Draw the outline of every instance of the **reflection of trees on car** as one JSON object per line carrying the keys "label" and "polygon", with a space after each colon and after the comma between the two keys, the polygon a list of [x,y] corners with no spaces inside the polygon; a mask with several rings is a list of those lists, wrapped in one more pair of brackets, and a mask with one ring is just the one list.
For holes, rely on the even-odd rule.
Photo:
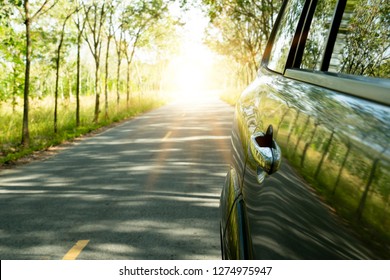
{"label": "reflection of trees on car", "polygon": [[309,114],[306,119],[306,121],[301,131],[299,132],[301,133],[297,133],[298,135],[298,139],[296,144],[293,150],[292,157],[294,157],[297,151],[299,145],[305,133],[308,126],[309,126],[310,120],[311,118]]}
{"label": "reflection of trees on car", "polygon": [[290,127],[287,139],[286,146],[288,146],[290,142],[291,136],[294,131],[294,130],[297,126],[297,122],[299,118],[301,112],[299,111],[298,110],[295,116],[294,120],[291,124],[290,122]]}
{"label": "reflection of trees on car", "polygon": [[329,29],[334,11],[336,0],[317,1],[318,2],[309,33],[306,43],[305,48],[305,55],[303,56],[301,68],[320,70],[321,65],[322,57],[321,57],[324,52],[326,45],[326,39],[328,35]]}
{"label": "reflection of trees on car", "polygon": [[347,161],[349,155],[352,147],[352,145],[349,139],[347,139],[347,151],[346,151],[341,164],[337,177],[336,182],[332,191],[332,196],[334,196],[339,185],[341,177]]}
{"label": "reflection of trees on car", "polygon": [[[374,159],[370,173],[367,183],[365,186],[362,196],[359,202],[359,205],[357,211],[357,215],[358,219],[361,219],[366,203],[369,192],[370,191],[373,184],[373,182],[376,176],[376,172],[380,163],[382,152],[379,156]],[[385,153],[387,149],[387,146],[383,151],[383,153]]]}
{"label": "reflection of trees on car", "polygon": [[[266,103],[263,98],[258,111],[263,112],[260,122],[264,124],[274,122],[277,129],[275,135],[277,140],[284,149],[284,156],[294,164],[300,167],[313,183],[319,185],[324,189],[328,189],[333,200],[338,201],[346,197],[350,201],[348,206],[350,213],[354,213],[356,218],[365,220],[362,215],[369,212],[377,215],[386,212],[390,192],[387,183],[377,178],[388,178],[381,156],[386,152],[388,133],[379,129],[387,122],[387,118],[383,111],[369,107],[362,108],[360,103],[345,99],[340,100],[334,95],[329,93],[313,91],[304,95],[300,94],[307,91],[306,85],[289,83],[287,87],[285,83],[280,89],[283,93],[283,106],[278,105],[279,96],[268,98]],[[373,146],[369,143],[376,143],[381,146]],[[382,199],[383,203],[378,203],[378,199]],[[359,128],[351,131],[351,127]],[[338,127],[343,127],[343,129],[334,129]]]}
{"label": "reflection of trees on car", "polygon": [[[346,4],[344,15],[342,19],[335,44],[331,61],[329,71],[349,74],[360,75],[375,77],[389,77],[390,71],[390,64],[389,60],[390,56],[389,26],[390,22],[390,5],[388,1],[384,0],[375,0],[371,1],[359,0],[348,0]],[[330,1],[319,1],[314,15],[305,46],[301,67],[306,69],[317,70],[321,69],[322,55],[326,47],[329,29],[333,16],[336,0]]]}
{"label": "reflection of trees on car", "polygon": [[329,139],[325,145],[324,143],[324,149],[322,153],[322,155],[316,170],[314,176],[315,179],[317,179],[320,172],[325,159],[325,157],[328,153],[334,137],[336,131],[332,130],[331,134],[329,138]]}
{"label": "reflection of trees on car", "polygon": [[283,15],[279,24],[283,28],[279,28],[275,35],[274,43],[274,47],[270,55],[268,67],[278,72],[283,72],[285,64],[288,58],[291,43],[294,38],[294,31],[296,28],[299,17],[304,5],[304,1],[292,1],[288,2],[286,10],[291,11]]}
{"label": "reflection of trees on car", "polygon": [[316,122],[312,125],[314,126],[311,132],[310,136],[308,140],[305,144],[302,154],[301,163],[300,161],[300,166],[303,167],[307,152],[310,145],[313,141],[315,135],[318,127],[321,124],[318,122]]}
{"label": "reflection of trees on car", "polygon": [[348,23],[341,23],[340,32],[343,36],[339,36],[338,43],[343,45],[340,55],[340,64],[339,68],[340,72],[344,73],[377,77],[389,77],[390,71],[390,66],[389,62],[390,54],[389,26],[390,22],[390,2],[387,0],[375,0],[371,1],[360,0],[348,1],[345,13],[349,18]]}

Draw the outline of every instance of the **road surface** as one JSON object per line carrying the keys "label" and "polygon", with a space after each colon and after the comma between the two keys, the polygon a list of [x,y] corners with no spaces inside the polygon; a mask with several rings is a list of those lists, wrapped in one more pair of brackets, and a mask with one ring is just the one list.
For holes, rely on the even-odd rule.
{"label": "road surface", "polygon": [[[195,101],[190,100],[173,103],[124,123],[95,136],[76,143],[50,158],[0,172],[0,259],[55,259],[146,260],[150,259],[199,260],[220,259],[219,222],[219,198],[225,175],[229,169],[230,149],[230,134],[233,117],[233,109],[213,96]],[[270,211],[262,214],[265,234],[262,242],[266,256],[270,249],[282,246],[295,249],[282,258],[299,258],[299,254],[318,248],[314,244],[320,239],[332,244],[334,237],[340,242],[348,245],[347,250],[362,257],[360,245],[352,234],[336,234],[328,228],[335,228],[342,233],[341,223],[324,203],[307,188],[292,183],[288,191],[277,188],[280,193],[278,197],[286,203],[288,211],[278,212],[281,201],[275,200],[275,196],[267,198],[264,203],[277,206]],[[297,178],[285,162],[285,167],[270,180]],[[300,236],[299,242],[290,236]]]}
{"label": "road surface", "polygon": [[228,167],[233,108],[213,97],[201,100],[173,103],[151,112],[75,144],[51,158],[22,166],[12,170],[2,170],[0,174],[0,259],[142,259],[220,259],[218,209],[220,192]]}

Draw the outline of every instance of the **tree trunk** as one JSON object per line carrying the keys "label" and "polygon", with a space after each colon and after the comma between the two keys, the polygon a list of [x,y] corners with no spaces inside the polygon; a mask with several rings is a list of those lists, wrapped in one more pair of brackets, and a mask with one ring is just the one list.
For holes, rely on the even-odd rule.
{"label": "tree trunk", "polygon": [[81,47],[82,31],[79,31],[77,42],[77,68],[76,87],[76,126],[79,127],[80,125],[80,97],[81,77],[81,56],[80,58]]}
{"label": "tree trunk", "polygon": [[[101,40],[102,29],[106,15],[105,4],[103,4],[99,9],[98,3],[94,2],[91,7],[86,10],[86,20],[88,24],[90,30],[92,34],[92,39],[88,39],[88,36],[85,37],[91,52],[94,58],[95,64],[95,92],[96,96],[95,105],[95,109],[93,122],[96,123],[98,122],[100,110],[100,96],[99,79],[100,55],[101,55],[102,39]],[[88,18],[91,8],[94,15],[92,24]]]}
{"label": "tree trunk", "polygon": [[108,119],[108,67],[109,61],[108,63],[109,57],[109,52],[111,39],[111,35],[109,35],[107,40],[107,47],[105,61],[105,118]]}
{"label": "tree trunk", "polygon": [[118,59],[117,70],[117,77],[116,86],[117,102],[117,106],[119,109],[120,97],[120,76],[121,62],[121,58],[119,55]]}
{"label": "tree trunk", "polygon": [[56,61],[56,73],[55,92],[55,96],[54,115],[54,133],[56,134],[58,130],[57,122],[57,118],[58,112],[57,114],[58,108],[58,95],[59,79],[59,75],[60,61],[59,63],[60,57],[60,47],[59,45],[57,52],[58,50]]}
{"label": "tree trunk", "polygon": [[78,30],[77,45],[77,61],[76,92],[76,126],[79,127],[80,125],[80,102],[81,80],[81,48],[82,38],[86,22],[86,21],[85,17],[82,21],[79,16],[79,12],[80,6],[77,11],[76,9],[77,15],[77,19],[75,22],[76,25]]}
{"label": "tree trunk", "polygon": [[23,116],[22,139],[21,144],[25,147],[29,147],[30,143],[29,128],[28,126],[29,122],[28,118],[29,112],[29,98],[30,76],[30,71],[31,57],[30,59],[31,51],[31,40],[30,27],[31,21],[29,13],[29,5],[28,0],[24,2],[25,17],[26,35],[26,55],[25,70],[24,93],[24,101]]}
{"label": "tree trunk", "polygon": [[100,109],[100,99],[99,80],[99,58],[95,60],[95,68],[96,66],[95,73],[95,88],[94,86],[95,92],[95,97],[96,95],[95,103],[95,107],[93,123],[97,123],[98,121]]}
{"label": "tree trunk", "polygon": [[127,109],[129,109],[130,93],[130,66],[131,66],[130,62],[128,62],[127,69],[127,82],[126,99],[126,103]]}
{"label": "tree trunk", "polygon": [[12,94],[12,111],[14,114],[16,110],[16,106],[17,102],[16,100],[17,92],[17,75],[18,73],[16,69],[16,67],[14,64],[13,71],[13,77]]}
{"label": "tree trunk", "polygon": [[[115,41],[116,45],[117,58],[118,58],[117,62],[117,66],[116,85],[116,91],[117,99],[116,101],[117,105],[117,109],[119,109],[120,97],[120,74],[122,59],[122,50],[123,34],[123,30],[121,30],[120,33],[119,41],[117,41],[115,35],[114,36]],[[121,29],[123,28],[121,24]]]}
{"label": "tree trunk", "polygon": [[65,30],[66,23],[69,18],[71,15],[70,13],[65,19],[63,23],[60,37],[60,41],[57,49],[56,66],[56,73],[55,92],[55,100],[54,119],[54,133],[57,133],[58,129],[58,120],[57,122],[58,116],[58,97],[59,79],[60,65],[61,55],[61,51],[63,43]]}

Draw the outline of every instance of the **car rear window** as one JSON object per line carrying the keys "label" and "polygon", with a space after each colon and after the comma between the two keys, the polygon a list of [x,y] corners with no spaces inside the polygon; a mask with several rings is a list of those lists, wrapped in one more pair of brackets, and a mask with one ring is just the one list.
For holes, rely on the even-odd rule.
{"label": "car rear window", "polygon": [[[337,1],[344,2],[344,5],[339,5],[337,9],[344,9],[340,11],[343,17],[337,18],[335,11],[337,5],[336,0],[327,1],[325,0],[319,0],[317,4],[305,46],[300,67],[302,69],[328,71],[330,72],[384,78],[389,78],[390,74],[390,2],[387,0],[359,0]],[[331,25],[336,23],[339,26],[334,40],[330,40],[330,35]],[[326,47],[332,50],[331,55],[327,58],[324,53]]]}
{"label": "car rear window", "polygon": [[330,63],[329,72],[342,73],[375,77],[389,78],[390,74],[390,1],[386,0],[373,0],[369,1],[363,0],[348,0],[339,30]]}

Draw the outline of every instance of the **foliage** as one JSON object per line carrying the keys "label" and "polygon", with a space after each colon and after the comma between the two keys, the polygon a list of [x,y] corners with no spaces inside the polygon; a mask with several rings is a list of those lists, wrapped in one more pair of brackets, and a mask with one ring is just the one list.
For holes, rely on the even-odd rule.
{"label": "foliage", "polygon": [[12,165],[20,159],[27,156],[31,156],[34,152],[48,149],[51,147],[84,135],[94,131],[100,128],[132,117],[162,105],[165,100],[153,92],[146,92],[141,99],[132,99],[132,106],[129,110],[124,103],[117,109],[113,98],[109,105],[110,110],[114,112],[109,119],[102,119],[97,123],[92,122],[90,116],[94,110],[94,96],[82,96],[81,99],[83,106],[81,110],[81,121],[80,126],[76,127],[75,122],[74,107],[75,103],[75,99],[62,99],[58,102],[60,103],[58,130],[55,134],[50,123],[46,121],[52,117],[52,108],[54,104],[54,99],[50,96],[45,97],[40,100],[36,99],[32,104],[30,115],[31,119],[30,127],[31,135],[33,140],[29,148],[25,147],[19,145],[19,132],[21,128],[22,112],[23,107],[19,105],[13,110],[4,104],[0,108],[0,113],[2,117],[0,124],[0,161],[0,165]]}
{"label": "foliage", "polygon": [[[341,65],[342,63],[341,72],[359,75],[364,75],[388,78],[390,75],[390,70],[388,61],[390,57],[389,31],[390,19],[390,5],[388,1],[384,0],[374,0],[369,2],[365,1],[356,1],[353,14],[346,32],[346,47],[343,52]],[[387,64],[383,63],[387,60]]]}
{"label": "foliage", "polygon": [[207,5],[210,22],[206,42],[212,49],[221,54],[229,56],[241,65],[246,74],[245,81],[247,83],[253,79],[258,69],[258,66],[267,41],[269,37],[274,20],[280,7],[281,1],[263,0],[204,0],[203,3]]}
{"label": "foliage", "polygon": [[[0,47],[0,105],[9,107],[16,111],[23,105],[23,119],[15,118],[12,122],[22,133],[21,139],[13,134],[12,139],[3,139],[0,143],[2,150],[10,140],[14,149],[23,149],[14,143],[18,142],[25,146],[24,150],[28,150],[30,143],[34,148],[38,139],[45,136],[33,133],[30,141],[30,125],[35,125],[36,119],[30,115],[39,100],[48,100],[54,96],[58,103],[54,102],[50,108],[53,117],[49,115],[41,119],[48,127],[60,127],[64,100],[77,100],[74,110],[76,117],[74,126],[78,127],[82,123],[80,112],[86,104],[82,103],[83,97],[95,95],[95,109],[90,118],[101,124],[98,119],[100,96],[100,92],[103,87],[107,88],[106,104],[111,104],[111,91],[115,83],[119,85],[117,95],[118,104],[115,109],[111,105],[106,107],[113,112],[113,118],[124,104],[119,104],[120,96],[126,94],[126,108],[131,111],[131,90],[136,89],[137,71],[133,68],[155,65],[155,74],[145,76],[145,85],[141,87],[145,91],[155,90],[159,83],[155,82],[164,70],[164,63],[174,51],[176,27],[180,22],[169,15],[169,6],[175,1],[169,0],[146,0],[130,1],[108,0],[74,0],[70,1],[60,0],[0,0],[0,36],[2,40]],[[120,33],[123,37],[118,48],[119,52],[113,52],[109,45],[111,37],[119,38]],[[129,56],[127,74],[126,76],[119,65],[126,59],[125,53]],[[102,70],[100,58],[104,54],[106,58],[106,67]],[[112,66],[115,60],[120,67]],[[185,6],[185,0],[180,3]],[[7,121],[3,117],[1,122]]]}

